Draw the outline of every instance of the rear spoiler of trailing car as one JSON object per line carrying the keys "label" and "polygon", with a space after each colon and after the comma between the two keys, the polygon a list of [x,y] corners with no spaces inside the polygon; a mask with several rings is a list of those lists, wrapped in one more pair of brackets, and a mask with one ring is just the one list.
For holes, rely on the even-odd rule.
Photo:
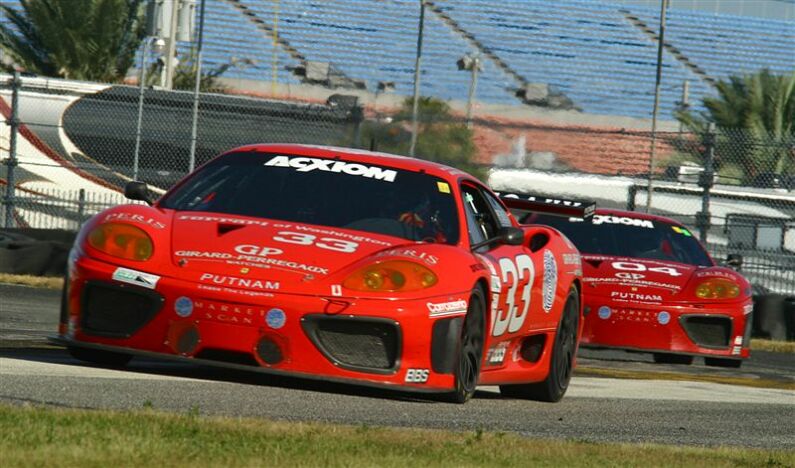
{"label": "rear spoiler of trailing car", "polygon": [[593,216],[596,208],[596,203],[592,201],[574,200],[539,195],[504,192],[495,192],[512,213],[521,219],[520,215],[529,212],[534,212],[560,216],[586,219]]}

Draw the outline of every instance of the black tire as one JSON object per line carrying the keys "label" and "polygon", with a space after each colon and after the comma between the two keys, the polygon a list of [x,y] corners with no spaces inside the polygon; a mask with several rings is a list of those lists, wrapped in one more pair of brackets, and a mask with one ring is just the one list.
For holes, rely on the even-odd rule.
{"label": "black tire", "polygon": [[690,365],[693,363],[694,357],[689,355],[684,355],[664,353],[653,353],[653,359],[655,363],[660,364],[671,364]]}
{"label": "black tire", "polygon": [[446,399],[452,402],[462,404],[468,401],[475,393],[483,359],[483,350],[485,338],[485,301],[483,291],[477,286],[471,293],[468,309],[462,327],[457,359],[453,372],[455,380],[455,390],[447,395]]}
{"label": "black tire", "polygon": [[577,349],[577,338],[579,329],[580,311],[580,303],[578,291],[573,288],[569,293],[556,334],[551,357],[549,373],[546,379],[538,383],[511,385],[501,385],[500,390],[502,395],[509,397],[536,400],[548,402],[559,402],[566,392],[572,375],[575,356]]}
{"label": "black tire", "polygon": [[79,360],[107,367],[123,367],[132,359],[132,355],[108,351],[85,348],[72,346],[68,346],[68,350],[72,357]]}
{"label": "black tire", "polygon": [[704,360],[706,365],[709,366],[721,367],[730,368],[740,368],[742,364],[742,359],[720,358],[705,357]]}

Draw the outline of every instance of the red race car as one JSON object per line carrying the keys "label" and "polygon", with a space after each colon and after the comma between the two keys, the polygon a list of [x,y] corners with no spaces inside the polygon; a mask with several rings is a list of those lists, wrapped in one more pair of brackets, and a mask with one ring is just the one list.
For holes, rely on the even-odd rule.
{"label": "red race car", "polygon": [[[541,225],[521,227],[494,194],[479,181],[459,170],[415,159],[347,149],[296,145],[258,145],[238,148],[208,162],[153,203],[143,182],[130,182],[126,188],[128,198],[148,202],[114,207],[93,217],[80,231],[70,256],[58,337],[53,337],[79,359],[107,365],[125,365],[132,356],[158,357],[288,375],[445,394],[461,403],[473,396],[477,384],[499,385],[509,395],[557,402],[567,389],[582,328],[581,271],[577,249],[556,230]],[[557,212],[555,204],[540,204],[536,209]]]}
{"label": "red race car", "polygon": [[525,223],[537,223],[553,226],[568,237],[581,250],[584,277],[585,323],[582,339],[583,346],[616,348],[651,352],[657,363],[691,364],[695,356],[703,356],[707,365],[739,368],[743,358],[748,358],[752,308],[751,285],[740,274],[729,268],[718,266],[688,229],[672,219],[629,211],[600,209],[588,220],[513,211]]}

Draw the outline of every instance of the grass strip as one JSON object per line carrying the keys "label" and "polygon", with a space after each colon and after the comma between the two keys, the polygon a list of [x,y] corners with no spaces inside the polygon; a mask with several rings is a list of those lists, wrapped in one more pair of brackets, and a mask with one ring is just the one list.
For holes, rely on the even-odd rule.
{"label": "grass strip", "polygon": [[5,273],[0,273],[0,283],[14,284],[49,289],[61,289],[63,285],[63,277],[46,277],[27,275],[21,275]]}
{"label": "grass strip", "polygon": [[717,383],[722,384],[737,385],[760,388],[787,390],[795,390],[795,382],[779,381],[778,380],[732,376],[667,372],[609,369],[578,366],[575,370],[575,375],[581,376],[604,377],[623,379],[658,380],[689,381]]}
{"label": "grass strip", "polygon": [[753,338],[751,339],[750,348],[754,351],[764,351],[784,353],[795,353],[795,341],[779,341]]}
{"label": "grass strip", "polygon": [[298,423],[253,419],[206,417],[193,410],[184,414],[162,413],[147,409],[127,412],[95,411],[0,405],[0,447],[4,468],[23,466],[73,467],[142,466],[194,467],[199,466],[330,466],[374,466],[385,467],[413,465],[427,467],[498,466],[502,467],[553,466],[579,467],[590,466],[639,466],[782,467],[795,465],[795,451],[719,447],[715,448],[533,439],[497,432],[455,432],[419,429],[398,429],[363,426],[356,427],[316,423]]}

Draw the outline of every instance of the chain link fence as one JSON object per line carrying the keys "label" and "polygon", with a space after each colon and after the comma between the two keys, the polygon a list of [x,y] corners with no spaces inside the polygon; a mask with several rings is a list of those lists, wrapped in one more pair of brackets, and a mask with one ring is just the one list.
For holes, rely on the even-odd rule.
{"label": "chain link fence", "polygon": [[[220,1],[210,2],[204,66],[214,67],[231,57],[245,57],[253,66],[231,69],[223,82],[229,91],[245,90],[252,95],[201,93],[194,143],[193,93],[127,85],[116,85],[0,75],[0,156],[5,166],[0,175],[4,188],[0,226],[77,229],[85,219],[105,207],[124,202],[121,192],[127,180],[143,180],[159,193],[220,152],[243,144],[277,142],[318,144],[375,149],[440,161],[475,172],[497,189],[593,199],[601,206],[649,211],[678,219],[696,231],[719,261],[729,253],[743,253],[747,275],[772,290],[794,293],[795,222],[795,141],[792,134],[774,135],[740,130],[696,131],[673,120],[675,110],[703,110],[698,97],[712,93],[713,76],[727,76],[712,61],[702,60],[703,70],[688,66],[668,49],[664,59],[659,131],[650,133],[655,49],[648,31],[658,18],[655,9],[566,0],[554,12],[542,2],[487,4],[483,2],[424,1],[423,49],[417,48],[420,3],[400,0],[385,2],[378,9],[363,1],[312,3],[282,1],[280,11],[259,0]],[[742,21],[720,17],[707,23],[692,15],[672,11],[672,45],[685,40],[688,28],[711,31],[716,41],[737,42],[720,34]],[[413,140],[412,86],[416,63],[420,64],[418,131]],[[794,68],[790,53],[770,54],[770,69],[780,72]],[[707,48],[688,43],[677,49],[699,59]],[[795,36],[784,34],[771,50],[795,41]],[[738,59],[731,71],[748,72],[750,65]],[[229,41],[237,27],[247,41]],[[773,20],[772,29],[787,27]],[[767,64],[753,62],[754,71]],[[184,53],[191,44],[179,44]]]}

